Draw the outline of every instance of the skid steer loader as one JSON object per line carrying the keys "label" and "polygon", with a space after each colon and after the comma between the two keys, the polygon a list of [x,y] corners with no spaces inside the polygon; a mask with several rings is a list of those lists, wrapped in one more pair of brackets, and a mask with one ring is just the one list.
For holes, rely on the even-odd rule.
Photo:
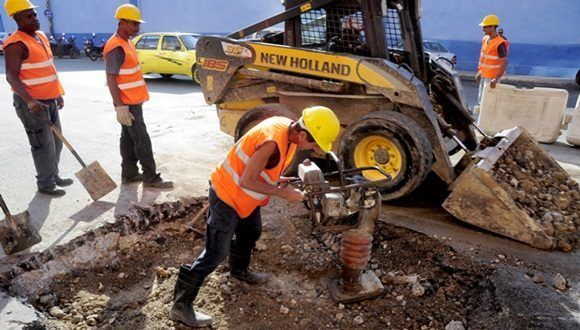
{"label": "skid steer loader", "polygon": [[[380,188],[383,201],[396,200],[411,194],[420,186],[430,172],[434,173],[449,187],[450,195],[443,206],[457,218],[486,229],[544,249],[556,248],[562,245],[554,232],[546,231],[540,211],[524,210],[522,202],[513,198],[516,191],[500,185],[494,174],[497,169],[494,165],[505,151],[505,147],[524,142],[531,152],[541,154],[541,149],[521,128],[492,138],[486,135],[480,143],[475,133],[477,128],[467,106],[461,83],[450,62],[444,58],[430,58],[424,51],[419,21],[421,15],[420,0],[286,0],[281,13],[224,37],[207,36],[199,39],[196,50],[202,90],[207,104],[216,104],[222,131],[238,138],[260,121],[271,116],[280,115],[297,118],[303,108],[312,105],[328,106],[336,112],[343,128],[336,149],[346,168],[376,166],[389,174],[392,180]],[[282,24],[285,30],[264,34],[261,40],[243,39],[257,32]],[[565,173],[549,155],[543,154],[549,168]],[[364,176],[371,181],[384,178],[376,171],[365,171]],[[495,202],[494,213],[473,211]],[[577,240],[577,230],[565,240],[572,247]],[[461,152],[466,153],[460,161],[454,164],[452,156]],[[486,186],[472,177],[474,172],[485,178]],[[568,224],[577,220],[564,213],[561,218]],[[573,179],[569,190],[579,190]]]}

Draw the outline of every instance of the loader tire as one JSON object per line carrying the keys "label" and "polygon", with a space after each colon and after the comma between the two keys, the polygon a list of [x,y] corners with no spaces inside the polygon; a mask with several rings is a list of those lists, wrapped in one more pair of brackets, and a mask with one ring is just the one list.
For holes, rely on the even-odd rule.
{"label": "loader tire", "polygon": [[298,117],[285,105],[277,103],[270,103],[268,104],[260,105],[246,112],[239,120],[236,126],[234,138],[236,142],[247,132],[252,128],[264,120],[276,116],[282,116],[287,117],[294,120]]}
{"label": "loader tire", "polygon": [[[339,152],[345,164],[345,168],[349,168],[369,166],[377,166],[391,175],[392,180],[380,188],[382,199],[386,201],[397,200],[410,194],[421,185],[430,171],[433,159],[433,149],[427,135],[418,123],[401,113],[388,111],[378,111],[367,115],[360,120],[350,125],[342,135]],[[378,180],[385,177],[377,171],[366,171],[362,174],[369,180]]]}

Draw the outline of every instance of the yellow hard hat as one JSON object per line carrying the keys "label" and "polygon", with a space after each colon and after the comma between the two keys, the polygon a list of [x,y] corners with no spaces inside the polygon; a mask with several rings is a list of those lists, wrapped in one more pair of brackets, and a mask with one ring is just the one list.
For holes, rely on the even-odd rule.
{"label": "yellow hard hat", "polygon": [[310,133],[318,145],[323,151],[328,152],[332,149],[332,144],[338,136],[340,131],[340,121],[332,110],[323,106],[313,106],[303,109],[301,121],[302,121],[304,125],[303,127]]}
{"label": "yellow hard hat", "polygon": [[499,26],[500,22],[499,18],[494,14],[491,14],[484,17],[481,23],[479,23],[479,26]]}
{"label": "yellow hard hat", "polygon": [[131,4],[123,4],[117,8],[116,12],[114,17],[119,20],[123,19],[142,23],[146,22],[142,20],[141,13],[139,9],[139,8]]}
{"label": "yellow hard hat", "polygon": [[25,10],[37,8],[38,7],[34,5],[28,0],[6,0],[4,4],[5,9],[8,15],[8,16],[12,16],[15,14]]}

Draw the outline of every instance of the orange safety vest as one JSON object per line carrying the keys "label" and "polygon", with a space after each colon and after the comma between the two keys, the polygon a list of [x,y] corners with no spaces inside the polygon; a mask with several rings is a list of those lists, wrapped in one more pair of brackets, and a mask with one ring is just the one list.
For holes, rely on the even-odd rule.
{"label": "orange safety vest", "polygon": [[260,175],[260,180],[273,186],[278,184],[280,176],[293,160],[297,145],[288,143],[288,131],[292,121],[284,117],[273,117],[263,121],[249,131],[236,143],[222,163],[215,169],[211,176],[211,184],[218,197],[224,202],[235,210],[242,219],[247,217],[259,206],[265,206],[268,202],[269,196],[240,187],[240,179],[250,159],[259,147],[269,140],[277,144],[280,155],[280,159],[277,165],[270,169],[264,169]]}
{"label": "orange safety vest", "polygon": [[44,100],[55,99],[65,94],[59,81],[48,39],[42,31],[36,31],[35,33],[41,43],[38,42],[35,38],[24,32],[17,30],[6,40],[4,48],[13,43],[21,42],[28,48],[28,58],[23,60],[20,69],[19,78],[23,83],[27,91],[32,98],[40,100]]}
{"label": "orange safety vest", "polygon": [[[499,69],[501,65],[501,61],[498,55],[498,46],[507,41],[499,35],[492,39],[488,42],[489,36],[486,35],[482,40],[482,46],[478,68],[480,75],[484,78],[496,78],[497,74],[499,73]],[[507,45],[506,48],[507,51]]]}
{"label": "orange safety vest", "polygon": [[106,59],[107,54],[114,49],[118,47],[122,47],[125,54],[125,59],[120,69],[119,73],[116,77],[116,81],[120,90],[121,98],[125,105],[139,105],[150,99],[149,96],[146,84],[144,80],[139,61],[135,48],[132,42],[123,39],[116,34],[115,33],[107,42],[104,48],[104,58]]}

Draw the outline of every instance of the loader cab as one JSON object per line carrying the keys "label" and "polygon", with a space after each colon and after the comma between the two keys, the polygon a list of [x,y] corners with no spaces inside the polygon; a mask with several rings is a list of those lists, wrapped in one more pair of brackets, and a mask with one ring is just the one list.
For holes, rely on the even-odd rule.
{"label": "loader cab", "polygon": [[[343,0],[339,1],[328,1],[328,4],[317,9],[307,10],[300,15],[285,21],[284,44],[290,46],[378,58],[383,58],[395,63],[408,67],[418,78],[427,81],[426,64],[419,24],[419,0]],[[288,0],[284,2],[287,10],[299,6],[307,6],[316,1]]]}

